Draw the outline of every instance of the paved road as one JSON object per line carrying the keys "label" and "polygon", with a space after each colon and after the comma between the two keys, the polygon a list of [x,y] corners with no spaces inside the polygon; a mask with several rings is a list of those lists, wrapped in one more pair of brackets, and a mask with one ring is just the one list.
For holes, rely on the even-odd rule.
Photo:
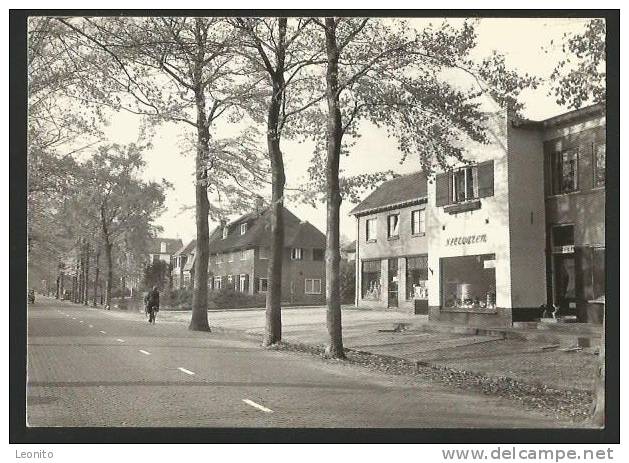
{"label": "paved road", "polygon": [[27,418],[29,426],[176,426],[229,427],[555,427],[563,425],[548,417],[521,408],[512,402],[446,388],[442,385],[378,373],[340,362],[324,361],[306,354],[265,350],[245,335],[189,332],[184,325],[172,323],[149,325],[141,314],[129,314],[125,318],[114,313],[39,297],[37,304],[28,307],[28,363]]}

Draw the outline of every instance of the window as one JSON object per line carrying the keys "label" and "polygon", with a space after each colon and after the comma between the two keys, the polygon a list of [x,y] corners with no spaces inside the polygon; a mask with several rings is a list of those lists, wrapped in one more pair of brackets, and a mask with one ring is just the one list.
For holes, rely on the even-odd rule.
{"label": "window", "polygon": [[366,219],[366,241],[376,241],[377,224],[377,220],[376,218]]}
{"label": "window", "polygon": [[578,159],[576,150],[569,150],[562,152],[556,152],[552,154],[551,161],[552,189],[552,194],[562,194],[577,191],[578,187]]}
{"label": "window", "polygon": [[362,261],[361,295],[363,300],[373,300],[375,301],[380,300],[381,288],[381,260],[376,260]]}
{"label": "window", "polygon": [[160,247],[160,253],[166,253],[167,251],[167,243],[165,242],[161,242]]}
{"label": "window", "polygon": [[428,277],[428,258],[425,254],[424,256],[406,257],[406,273],[407,300],[416,299],[427,299],[428,297],[427,283]]}
{"label": "window", "polygon": [[313,260],[316,261],[323,261],[325,258],[325,249],[313,248]]}
{"label": "window", "polygon": [[240,260],[242,261],[247,260],[247,250],[241,250],[240,256]]}
{"label": "window", "polygon": [[478,171],[476,166],[469,166],[459,169],[454,172],[452,177],[453,187],[452,189],[453,193],[452,202],[461,202],[473,199],[478,198]]}
{"label": "window", "polygon": [[593,183],[594,187],[602,186],[605,185],[606,169],[606,147],[605,143],[600,143],[595,145],[594,146],[594,160],[593,164],[594,170],[594,179]]}
{"label": "window", "polygon": [[222,239],[226,239],[228,235],[228,231],[229,231],[227,226],[224,226],[222,232]]}
{"label": "window", "polygon": [[259,281],[259,287],[258,292],[267,292],[268,288],[268,279],[266,278],[260,278]]}
{"label": "window", "polygon": [[303,249],[301,248],[292,248],[291,253],[291,259],[294,260],[302,260],[303,258]]}
{"label": "window", "polygon": [[416,235],[425,234],[425,209],[416,210],[411,212],[411,231],[412,235]]}
{"label": "window", "polygon": [[233,285],[233,276],[231,275],[227,275],[227,279],[228,283],[230,286]]}
{"label": "window", "polygon": [[440,259],[441,273],[442,303],[443,307],[475,310],[490,309],[495,309],[496,303],[495,254],[485,254],[483,255],[461,256]]}
{"label": "window", "polygon": [[218,276],[214,278],[214,289],[216,290],[220,290],[222,287],[222,280],[220,276]]}
{"label": "window", "polygon": [[321,294],[321,279],[305,279],[305,293],[308,294]]}
{"label": "window", "polygon": [[239,280],[239,290],[244,293],[248,292],[248,275],[246,274],[241,274]]}
{"label": "window", "polygon": [[244,223],[240,225],[240,234],[243,235],[247,232],[247,223]]}
{"label": "window", "polygon": [[259,259],[268,259],[268,248],[264,247],[260,247],[259,250]]}
{"label": "window", "polygon": [[392,214],[387,217],[387,234],[388,238],[395,238],[399,237],[399,214]]}
{"label": "window", "polygon": [[160,259],[159,260],[159,256],[158,254],[154,254],[153,256],[152,254],[152,262],[153,264],[157,264],[158,263]]}

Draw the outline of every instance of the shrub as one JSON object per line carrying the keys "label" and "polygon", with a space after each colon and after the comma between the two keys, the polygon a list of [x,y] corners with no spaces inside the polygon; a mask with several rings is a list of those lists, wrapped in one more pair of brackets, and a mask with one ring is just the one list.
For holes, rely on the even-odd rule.
{"label": "shrub", "polygon": [[208,303],[218,309],[229,309],[253,307],[264,307],[266,302],[266,295],[262,293],[252,295],[239,292],[229,288],[225,288],[208,293]]}

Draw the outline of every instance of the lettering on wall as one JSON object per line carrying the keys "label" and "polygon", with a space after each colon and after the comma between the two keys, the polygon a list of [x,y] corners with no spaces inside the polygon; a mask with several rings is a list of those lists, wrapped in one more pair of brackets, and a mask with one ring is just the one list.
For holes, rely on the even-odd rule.
{"label": "lettering on wall", "polygon": [[468,245],[470,244],[483,243],[487,242],[487,238],[486,234],[482,234],[478,235],[472,235],[455,237],[447,238],[446,241],[446,246]]}

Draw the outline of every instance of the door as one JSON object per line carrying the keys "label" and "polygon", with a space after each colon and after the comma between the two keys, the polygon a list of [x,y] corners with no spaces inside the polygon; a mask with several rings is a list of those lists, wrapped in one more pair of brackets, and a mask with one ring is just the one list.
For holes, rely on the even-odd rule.
{"label": "door", "polygon": [[398,284],[399,280],[398,263],[398,258],[392,258],[388,260],[388,269],[389,267],[388,276],[388,308],[398,308]]}
{"label": "door", "polygon": [[573,252],[572,254],[556,254],[554,257],[554,304],[559,307],[559,313],[563,315],[576,313],[576,273],[575,256]]}

